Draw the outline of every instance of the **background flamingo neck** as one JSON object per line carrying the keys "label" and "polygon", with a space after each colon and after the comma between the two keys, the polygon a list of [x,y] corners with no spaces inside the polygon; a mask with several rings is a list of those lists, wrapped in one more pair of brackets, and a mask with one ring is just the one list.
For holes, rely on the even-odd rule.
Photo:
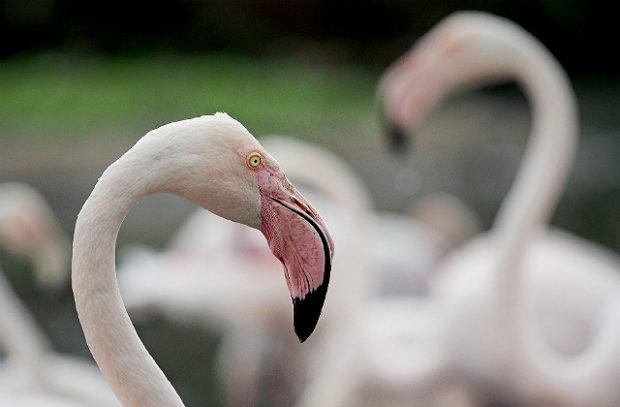
{"label": "background flamingo neck", "polygon": [[569,169],[575,154],[577,142],[576,103],[566,74],[551,54],[531,37],[514,43],[520,44],[512,54],[514,58],[514,73],[516,80],[520,83],[532,106],[532,129],[530,139],[513,185],[501,207],[492,230],[499,244],[499,258],[506,267],[502,267],[499,275],[508,278],[506,289],[513,291],[516,278],[514,261],[521,256],[524,244],[537,229],[547,223],[568,178]]}
{"label": "background flamingo neck", "polygon": [[506,235],[504,252],[506,256],[503,270],[507,271],[503,294],[508,293],[509,311],[514,318],[514,325],[520,330],[514,337],[521,341],[517,349],[523,370],[520,377],[526,377],[532,387],[536,387],[563,399],[571,399],[575,405],[587,405],[594,399],[610,400],[609,395],[600,393],[600,389],[611,388],[610,381],[620,373],[616,363],[620,354],[616,333],[620,332],[620,300],[608,306],[605,317],[600,317],[604,322],[586,349],[577,355],[567,358],[549,345],[531,316],[537,314],[530,304],[519,303],[520,295],[517,284],[520,276],[516,273],[518,265],[514,260],[519,258],[531,232],[548,222],[557,200],[566,184],[570,166],[576,152],[578,137],[577,108],[575,98],[566,74],[552,56],[543,50],[539,50],[537,60],[531,63],[531,69],[523,71],[522,79],[533,105],[533,139],[522,166],[523,172],[515,185],[512,207],[506,205],[503,223],[497,222],[498,232]]}
{"label": "background flamingo neck", "polygon": [[40,329],[27,310],[14,294],[0,269],[0,340],[2,348],[6,351],[8,361],[12,367],[18,369],[18,374],[25,374],[29,385],[36,387],[43,384],[41,374],[40,363],[46,353],[50,351],[51,346],[45,335]]}
{"label": "background flamingo neck", "polygon": [[[562,190],[565,186],[577,144],[576,103],[568,78],[559,64],[549,52],[533,38],[529,37],[513,41],[516,46],[512,53],[515,79],[520,83],[532,106],[532,130],[525,154],[513,185],[501,207],[492,230],[497,253],[494,276],[497,280],[496,299],[500,329],[505,339],[502,354],[509,355],[521,347],[517,341],[522,327],[519,321],[519,299],[523,296],[520,289],[523,280],[519,264],[524,252],[527,241],[548,222]],[[509,369],[516,360],[505,360]]]}
{"label": "background flamingo neck", "polygon": [[500,209],[493,228],[508,247],[512,247],[516,240],[521,240],[538,226],[547,223],[549,219],[568,178],[569,169],[575,154],[577,142],[576,104],[569,81],[564,71],[553,57],[536,42],[522,47],[520,55],[515,54],[515,76],[529,99],[532,107],[532,129],[530,139],[514,183]]}
{"label": "background flamingo neck", "polygon": [[117,235],[122,222],[132,206],[143,196],[152,192],[146,186],[154,175],[127,153],[105,171],[79,214],[75,229],[72,274],[72,282],[78,315],[89,347],[96,361],[118,399],[127,407],[150,406],[178,407],[184,405],[170,383],[142,344],[128,316],[119,292],[115,270],[115,250]]}

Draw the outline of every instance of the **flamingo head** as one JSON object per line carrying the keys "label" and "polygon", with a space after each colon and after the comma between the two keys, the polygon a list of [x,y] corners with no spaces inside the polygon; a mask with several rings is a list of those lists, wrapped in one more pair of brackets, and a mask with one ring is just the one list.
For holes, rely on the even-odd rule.
{"label": "flamingo head", "polygon": [[35,274],[39,283],[52,290],[58,290],[66,283],[69,272],[69,266],[70,244],[58,221],[42,195],[29,185],[14,182],[0,185],[0,243],[8,250],[16,254],[24,256],[33,261]]}
{"label": "flamingo head", "polygon": [[[148,191],[153,192],[173,192],[185,197],[214,213],[225,218],[261,230],[272,252],[283,264],[285,277],[294,307],[294,329],[301,342],[305,341],[313,331],[318,321],[325,298],[329,281],[333,251],[333,242],[322,219],[310,204],[289,181],[278,163],[240,123],[222,112],[166,125],[148,134],[141,140],[145,147],[157,140],[157,148],[141,148],[140,157],[149,159],[149,173],[153,174],[153,163],[165,153],[166,159],[161,161],[162,171],[156,171],[158,179],[154,184],[166,186],[164,191]],[[149,150],[158,151],[151,154],[143,154]]]}
{"label": "flamingo head", "polygon": [[409,131],[415,128],[431,110],[435,107],[452,91],[479,83],[483,80],[501,79],[510,70],[515,68],[511,65],[514,60],[507,53],[512,42],[521,38],[514,35],[518,27],[504,19],[480,12],[458,12],[447,17],[417,42],[410,50],[391,65],[383,75],[378,88],[378,95],[383,105],[383,110],[391,142],[394,146],[403,147]]}

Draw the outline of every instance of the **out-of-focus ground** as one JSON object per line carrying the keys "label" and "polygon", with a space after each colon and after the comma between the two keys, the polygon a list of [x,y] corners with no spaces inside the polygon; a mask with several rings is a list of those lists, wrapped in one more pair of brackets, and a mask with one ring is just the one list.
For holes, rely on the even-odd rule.
{"label": "out-of-focus ground", "polygon": [[[226,111],[246,125],[254,135],[283,134],[319,143],[338,153],[356,170],[369,187],[379,209],[399,211],[425,192],[444,191],[453,193],[470,205],[488,227],[514,175],[529,133],[529,110],[524,98],[515,86],[503,86],[458,96],[430,116],[415,133],[413,154],[394,155],[386,151],[374,94],[378,74],[346,66],[309,65],[286,60],[257,60],[232,56],[87,59],[67,59],[53,54],[0,61],[0,182],[22,180],[40,189],[60,218],[65,230],[71,234],[77,213],[102,171],[147,131],[165,123],[215,111]],[[573,79],[580,105],[581,143],[571,179],[552,223],[620,252],[620,118],[617,113],[620,102],[620,79],[598,79],[583,77]],[[139,332],[188,405],[220,405],[222,400],[206,398],[216,384],[209,372],[216,340],[197,327],[176,327],[159,320],[138,325]],[[43,294],[34,284],[24,261],[2,254],[1,263],[18,291],[61,351],[88,355],[75,314],[70,293]],[[160,247],[194,207],[177,197],[161,196],[144,199],[130,214],[119,235],[119,254],[126,242],[141,242]]]}

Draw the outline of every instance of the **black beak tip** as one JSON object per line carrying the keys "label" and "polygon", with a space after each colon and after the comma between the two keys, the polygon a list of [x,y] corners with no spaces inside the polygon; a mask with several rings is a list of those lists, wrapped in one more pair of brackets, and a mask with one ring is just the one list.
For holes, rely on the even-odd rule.
{"label": "black beak tip", "polygon": [[318,322],[326,296],[327,289],[327,285],[325,282],[314,291],[308,294],[302,299],[292,297],[294,310],[294,330],[300,341],[302,343],[307,340],[314,331]]}
{"label": "black beak tip", "polygon": [[409,147],[409,136],[408,132],[389,118],[384,109],[379,109],[380,122],[383,124],[385,135],[387,139],[389,150],[394,153],[399,154],[407,151]]}
{"label": "black beak tip", "polygon": [[406,131],[399,126],[393,124],[389,124],[386,128],[389,145],[390,150],[395,153],[399,153],[407,151],[409,148],[409,137]]}

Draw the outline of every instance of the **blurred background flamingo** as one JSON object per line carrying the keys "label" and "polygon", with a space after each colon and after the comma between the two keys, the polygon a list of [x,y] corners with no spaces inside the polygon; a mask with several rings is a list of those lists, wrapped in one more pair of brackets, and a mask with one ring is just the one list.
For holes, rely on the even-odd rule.
{"label": "blurred background flamingo", "polygon": [[[396,131],[405,131],[416,126],[424,115],[452,90],[468,85],[510,77],[516,79],[531,102],[533,111],[532,138],[513,188],[508,195],[488,236],[472,241],[451,255],[440,269],[440,277],[434,282],[433,293],[440,301],[448,302],[449,331],[445,334],[453,343],[455,363],[476,381],[531,402],[581,406],[590,405],[614,405],[619,401],[615,385],[610,381],[603,384],[604,377],[613,376],[617,368],[615,347],[609,345],[609,335],[620,335],[616,327],[619,259],[608,251],[576,238],[544,227],[565,184],[576,147],[577,120],[574,97],[565,73],[552,56],[529,34],[506,20],[482,13],[459,13],[447,18],[387,72],[380,88],[386,103],[386,113]],[[567,361],[563,361],[562,353],[573,353]]]}
{"label": "blurred background flamingo", "polygon": [[[77,357],[54,352],[49,340],[11,288],[0,272],[0,346],[5,353],[4,363],[0,365],[0,405],[48,406],[57,405],[110,406],[119,405],[95,366]],[[15,254],[24,256],[32,261],[38,282],[47,290],[58,290],[60,285],[68,284],[69,258],[70,250],[67,237],[41,194],[30,186],[19,183],[0,184],[0,244]]]}

